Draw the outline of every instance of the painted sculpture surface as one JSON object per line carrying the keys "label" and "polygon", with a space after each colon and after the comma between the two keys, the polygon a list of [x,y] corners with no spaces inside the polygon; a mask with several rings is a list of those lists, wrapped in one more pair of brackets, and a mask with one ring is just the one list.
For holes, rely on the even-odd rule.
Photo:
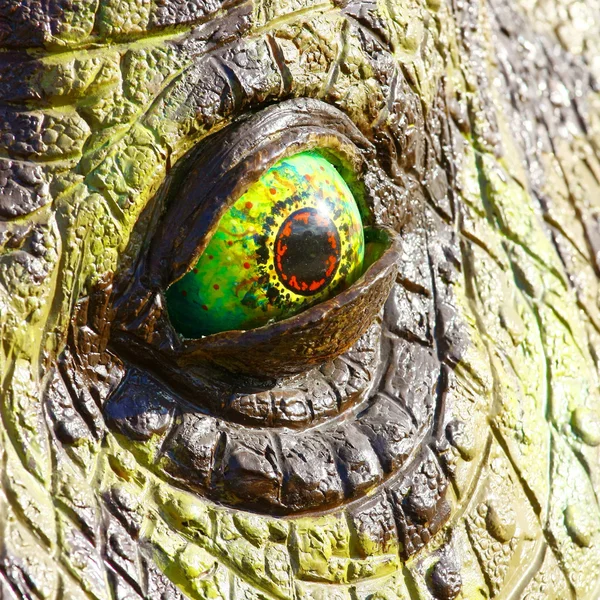
{"label": "painted sculpture surface", "polygon": [[306,600],[597,599],[600,595],[600,3],[596,0],[386,0],[363,2],[156,0],[3,0],[0,11],[0,598]]}

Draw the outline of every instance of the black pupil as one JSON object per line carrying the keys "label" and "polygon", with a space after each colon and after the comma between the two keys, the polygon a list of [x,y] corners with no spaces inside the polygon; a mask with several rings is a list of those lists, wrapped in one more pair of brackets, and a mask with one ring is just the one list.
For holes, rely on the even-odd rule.
{"label": "black pupil", "polygon": [[296,211],[287,217],[279,230],[275,243],[275,264],[278,275],[284,286],[297,294],[308,296],[318,293],[331,282],[337,270],[340,256],[340,245],[339,234],[335,225],[330,218],[321,214],[314,208],[305,208]]}

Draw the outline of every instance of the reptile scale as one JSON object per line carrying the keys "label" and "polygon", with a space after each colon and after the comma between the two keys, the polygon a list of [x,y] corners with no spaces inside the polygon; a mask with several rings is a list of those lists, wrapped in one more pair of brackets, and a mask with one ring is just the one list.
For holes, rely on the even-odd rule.
{"label": "reptile scale", "polygon": [[600,0],[0,0],[0,598],[4,600],[485,600],[599,600],[600,586]]}

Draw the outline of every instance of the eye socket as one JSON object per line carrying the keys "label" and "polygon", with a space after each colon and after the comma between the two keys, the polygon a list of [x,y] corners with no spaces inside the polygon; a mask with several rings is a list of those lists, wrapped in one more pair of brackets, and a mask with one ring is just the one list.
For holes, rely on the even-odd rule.
{"label": "eye socket", "polygon": [[[376,212],[377,197],[392,185],[377,165],[375,149],[344,113],[317,100],[295,99],[274,105],[240,119],[207,138],[179,159],[156,197],[156,202],[141,222],[152,231],[143,255],[132,270],[125,271],[115,286],[119,300],[114,306],[110,341],[135,361],[151,363],[165,377],[188,390],[194,402],[210,402],[215,393],[206,391],[205,380],[218,381],[229,390],[232,373],[240,385],[302,373],[349,350],[377,319],[395,280],[401,260],[401,240],[396,231],[378,223]],[[270,260],[255,249],[247,248],[253,263],[238,252],[236,269],[210,267],[202,284],[204,291],[220,292],[222,285],[209,277],[222,274],[230,281],[238,279],[240,264],[243,272],[265,265],[277,276],[290,273],[286,286],[281,276],[277,290],[293,302],[281,302],[275,314],[264,314],[258,303],[234,324],[228,315],[236,311],[220,310],[221,322],[207,318],[210,306],[206,300],[191,309],[180,301],[191,297],[186,286],[193,275],[200,275],[204,260],[215,261],[217,254],[207,248],[218,241],[220,226],[236,217],[235,208],[252,201],[247,195],[263,177],[270,177],[285,165],[293,165],[298,158],[321,165],[339,183],[330,218],[338,230],[340,253],[338,267],[325,276],[292,280],[288,250],[278,264],[276,248]],[[286,230],[286,220],[295,214],[310,223],[317,203],[293,206],[279,212],[269,184],[266,194],[269,214],[259,225],[269,231],[271,248],[279,241],[288,243],[297,229]],[[319,183],[314,180],[306,197],[319,196],[327,187],[319,191]],[[302,282],[314,287],[314,295],[303,293]],[[344,206],[348,208],[347,218],[334,214]],[[235,247],[237,238],[233,236],[223,248]],[[235,303],[236,294],[229,287],[229,299]],[[354,257],[343,246],[344,242],[354,249]],[[403,218],[409,223],[411,213],[408,209]],[[295,194],[281,193],[281,201]],[[350,232],[352,221],[358,231]]]}
{"label": "eye socket", "polygon": [[362,274],[365,245],[361,215],[350,188],[331,162],[316,151],[305,151],[280,160],[265,173],[236,201],[220,219],[217,229],[193,269],[169,287],[166,294],[169,317],[176,330],[186,338],[196,338],[228,330],[250,329],[290,317],[346,289]]}

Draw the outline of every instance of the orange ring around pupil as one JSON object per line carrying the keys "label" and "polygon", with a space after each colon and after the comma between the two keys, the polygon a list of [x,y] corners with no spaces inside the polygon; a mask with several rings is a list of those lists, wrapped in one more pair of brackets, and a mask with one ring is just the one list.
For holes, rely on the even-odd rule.
{"label": "orange ring around pupil", "polygon": [[337,228],[329,217],[319,213],[316,208],[309,207],[298,210],[289,215],[281,226],[275,240],[275,266],[278,277],[285,287],[299,295],[310,296],[318,293],[331,282],[335,275],[340,261],[340,240]]}

